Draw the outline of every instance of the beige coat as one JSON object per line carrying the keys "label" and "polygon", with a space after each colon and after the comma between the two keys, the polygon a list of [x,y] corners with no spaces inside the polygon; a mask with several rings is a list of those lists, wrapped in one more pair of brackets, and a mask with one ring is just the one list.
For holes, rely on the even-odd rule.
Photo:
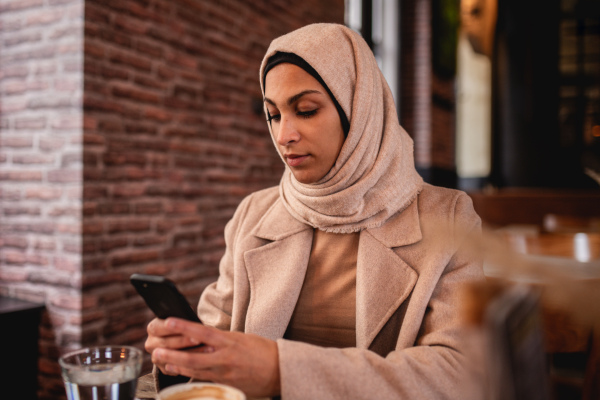
{"label": "beige coat", "polygon": [[484,279],[480,260],[457,248],[464,232],[480,232],[480,221],[473,209],[470,198],[462,192],[425,185],[415,202],[380,227],[361,231],[358,248],[356,294],[356,348],[337,349],[327,348],[281,339],[288,325],[301,289],[311,249],[313,228],[296,221],[282,205],[277,187],[253,193],[241,203],[225,231],[227,250],[221,262],[219,279],[203,293],[198,308],[200,318],[207,324],[223,329],[257,334],[278,341],[283,399],[462,399],[467,397],[464,328],[460,320],[459,298],[461,285],[471,279]]}

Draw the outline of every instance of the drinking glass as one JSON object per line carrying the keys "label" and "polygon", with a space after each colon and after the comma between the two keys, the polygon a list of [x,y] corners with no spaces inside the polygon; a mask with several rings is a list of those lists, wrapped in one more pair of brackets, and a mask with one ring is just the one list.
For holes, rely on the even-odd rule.
{"label": "drinking glass", "polygon": [[67,394],[68,400],[134,400],[137,386],[137,380],[141,372],[143,356],[142,351],[134,347],[108,345],[85,348],[65,354],[59,358],[64,383]]}

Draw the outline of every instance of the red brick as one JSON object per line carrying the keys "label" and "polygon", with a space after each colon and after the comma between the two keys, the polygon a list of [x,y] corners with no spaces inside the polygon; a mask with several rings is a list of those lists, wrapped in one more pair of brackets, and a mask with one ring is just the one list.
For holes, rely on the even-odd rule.
{"label": "red brick", "polygon": [[56,244],[54,240],[52,239],[38,239],[35,244],[34,247],[35,249],[40,250],[50,251],[56,249]]}
{"label": "red brick", "polygon": [[114,237],[116,238],[105,239],[100,242],[100,249],[104,252],[110,251],[114,249],[122,248],[128,246],[129,242],[129,239],[125,237]]}
{"label": "red brick", "polygon": [[133,244],[137,247],[145,247],[149,246],[162,245],[168,242],[167,238],[165,236],[149,235],[144,236],[135,236]]}
{"label": "red brick", "polygon": [[27,18],[26,22],[28,26],[37,25],[48,25],[54,23],[58,21],[62,18],[62,10],[58,9],[55,10],[45,9],[44,12],[40,12],[33,14]]}
{"label": "red brick", "polygon": [[42,181],[42,172],[38,171],[0,171],[0,181]]}
{"label": "red brick", "polygon": [[34,71],[36,76],[53,75],[55,74],[57,70],[57,66],[56,62],[48,62],[46,63],[36,63],[35,67],[35,71]]}
{"label": "red brick", "polygon": [[165,212],[168,214],[196,214],[197,212],[198,206],[197,202],[171,202],[165,206]]}
{"label": "red brick", "polygon": [[119,214],[127,214],[130,212],[130,208],[129,203],[123,202],[116,203],[104,203],[98,204],[97,208],[97,212],[102,215]]}
{"label": "red brick", "polygon": [[129,219],[129,220],[112,221],[108,223],[108,233],[112,233],[133,232],[139,232],[148,231],[150,228],[150,223],[147,219],[139,220],[133,220]]}
{"label": "red brick", "polygon": [[109,99],[109,100],[99,98],[95,98],[88,95],[84,95],[84,102],[83,100],[84,107],[84,111],[100,111],[117,113],[121,113],[125,108],[119,103],[115,101]]}
{"label": "red brick", "polygon": [[71,257],[61,256],[59,257],[55,257],[54,261],[54,265],[57,270],[74,272],[78,272],[81,268],[81,260],[77,257]]}
{"label": "red brick", "polygon": [[105,138],[104,136],[100,134],[90,133],[85,133],[83,136],[83,143],[87,145],[103,145],[105,142]]}
{"label": "red brick", "polygon": [[77,165],[81,163],[82,161],[82,154],[80,153],[66,153],[62,155],[61,160],[61,165],[63,168],[68,167],[74,164]]}
{"label": "red brick", "polygon": [[73,294],[59,293],[58,294],[52,295],[49,300],[50,304],[57,307],[62,309],[73,310],[82,310],[82,295],[78,293]]}
{"label": "red brick", "polygon": [[143,115],[144,117],[162,123],[171,121],[173,117],[172,113],[168,112],[161,108],[148,107],[144,110]]}
{"label": "red brick", "polygon": [[82,244],[78,241],[65,241],[62,247],[65,252],[70,253],[80,253],[82,249]]}
{"label": "red brick", "polygon": [[71,26],[61,26],[53,30],[48,36],[49,39],[58,39],[69,38],[69,37],[73,38],[78,39],[82,30],[81,26],[75,25]]}
{"label": "red brick", "polygon": [[55,158],[53,155],[43,154],[14,154],[11,161],[15,164],[52,164],[55,162]]}
{"label": "red brick", "polygon": [[86,5],[85,19],[87,23],[91,21],[99,23],[103,25],[110,23],[110,13],[94,4],[93,2],[88,2]]}
{"label": "red brick", "polygon": [[86,199],[102,199],[106,197],[108,191],[106,187],[102,187],[96,186],[85,185],[83,189],[83,198]]}
{"label": "red brick", "polygon": [[33,146],[33,138],[24,136],[4,136],[0,138],[0,147],[5,148],[29,148]]}
{"label": "red brick", "polygon": [[2,108],[2,114],[7,117],[10,117],[11,115],[20,113],[23,111],[27,110],[27,101],[24,99],[10,99],[12,100],[7,100],[4,104]]}
{"label": "red brick", "polygon": [[122,15],[117,14],[114,20],[115,26],[120,30],[127,32],[129,32],[134,35],[144,35],[148,30],[148,24],[145,20],[136,19]]}
{"label": "red brick", "polygon": [[80,224],[76,223],[77,224],[61,223],[57,223],[55,227],[56,231],[56,232],[61,233],[74,234],[78,234],[81,232],[81,228]]}
{"label": "red brick", "polygon": [[152,202],[154,203],[140,203],[135,205],[134,209],[136,214],[156,214],[161,213],[162,209],[162,204],[157,202]]}
{"label": "red brick", "polygon": [[21,45],[30,42],[37,42],[41,41],[42,37],[41,32],[28,32],[26,33],[19,33],[10,35],[6,35],[3,41],[3,45],[5,48],[9,48],[13,46]]}
{"label": "red brick", "polygon": [[51,182],[64,183],[68,183],[81,182],[82,178],[82,171],[77,169],[63,169],[59,170],[48,171],[48,181]]}
{"label": "red brick", "polygon": [[41,186],[37,187],[28,188],[25,192],[25,198],[30,199],[49,200],[53,200],[61,198],[63,192],[61,188],[53,187],[48,187]]}
{"label": "red brick", "polygon": [[128,164],[141,165],[145,165],[147,161],[146,162],[146,157],[143,153],[141,154],[138,152],[110,152],[103,155],[103,162],[107,165],[124,165]]}
{"label": "red brick", "polygon": [[29,277],[29,272],[21,267],[8,267],[0,269],[0,280],[6,283],[17,283],[26,282]]}
{"label": "red brick", "polygon": [[152,65],[151,61],[137,55],[127,53],[120,51],[113,51],[109,54],[108,59],[115,64],[119,64],[134,68],[143,71],[150,72]]}
{"label": "red brick", "polygon": [[110,265],[115,266],[115,267],[125,265],[135,264],[147,262],[154,261],[158,259],[160,255],[158,251],[152,250],[147,251],[139,251],[113,257]]}
{"label": "red brick", "polygon": [[39,141],[39,146],[41,150],[48,151],[55,151],[60,149],[64,147],[66,143],[64,139],[63,138],[53,137],[42,137]]}
{"label": "red brick", "polygon": [[40,208],[33,206],[27,207],[23,206],[13,207],[8,206],[3,208],[3,216],[17,216],[21,215],[30,216],[37,216],[41,215]]}
{"label": "red brick", "polygon": [[16,31],[22,29],[23,25],[23,23],[22,19],[16,18],[12,19],[6,19],[0,20],[0,31],[5,32],[9,32]]}
{"label": "red brick", "polygon": [[47,122],[45,117],[32,117],[30,118],[19,118],[15,120],[15,129],[42,129],[46,127]]}
{"label": "red brick", "polygon": [[23,250],[27,248],[29,244],[29,243],[28,239],[24,237],[12,236],[6,236],[0,239],[2,243],[0,247],[12,247],[17,248]]}
{"label": "red brick", "polygon": [[133,43],[133,48],[137,51],[143,53],[143,54],[155,57],[162,58],[164,54],[163,47],[158,45],[153,44],[141,37]]}
{"label": "red brick", "polygon": [[9,265],[23,265],[26,263],[27,259],[26,253],[12,250],[10,250],[3,253],[1,258],[3,262]]}
{"label": "red brick", "polygon": [[120,97],[128,99],[145,103],[149,103],[156,104],[160,102],[160,96],[155,93],[148,91],[137,89],[131,87],[120,85],[115,85],[112,90],[112,94],[116,97]]}
{"label": "red brick", "polygon": [[0,12],[7,12],[27,9],[32,8],[39,7],[43,5],[44,0],[14,0],[10,1],[7,1],[0,4]]}
{"label": "red brick", "polygon": [[157,135],[157,128],[154,124],[150,124],[143,122],[137,122],[135,123],[129,123],[125,124],[124,128],[127,133],[132,134]]}
{"label": "red brick", "polygon": [[103,233],[104,229],[104,223],[101,221],[90,221],[88,220],[83,222],[82,227],[82,234],[85,235],[97,235]]}

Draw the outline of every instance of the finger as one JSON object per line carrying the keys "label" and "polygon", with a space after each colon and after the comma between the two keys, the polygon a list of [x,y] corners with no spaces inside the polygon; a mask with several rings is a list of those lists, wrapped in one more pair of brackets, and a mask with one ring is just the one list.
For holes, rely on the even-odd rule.
{"label": "finger", "polygon": [[171,336],[176,334],[167,324],[166,320],[164,319],[155,318],[148,324],[147,329],[148,335],[153,336],[161,337],[166,336]]}
{"label": "finger", "polygon": [[170,365],[171,367],[177,369],[170,369],[171,372],[179,372],[183,369],[190,370],[194,370],[199,372],[209,370],[219,364],[214,359],[214,352],[203,352],[200,348],[194,351],[182,351],[159,348],[152,353],[152,358],[153,362],[163,365]]}
{"label": "finger", "polygon": [[176,349],[180,349],[192,347],[198,344],[196,340],[192,338],[181,335],[175,335],[177,336],[159,337],[153,336],[149,336],[146,341],[145,346],[146,350],[150,353],[155,349],[160,347],[163,348]]}
{"label": "finger", "polygon": [[154,365],[164,374],[167,375],[171,375],[175,376],[179,374],[175,372],[171,372],[171,368],[166,368],[166,363],[162,362],[155,357],[154,352],[152,352],[151,355],[151,360]]}
{"label": "finger", "polygon": [[167,318],[166,323],[168,328],[177,333],[188,337],[198,342],[198,344],[202,343],[217,348],[229,345],[233,341],[228,337],[231,332],[227,332],[195,322],[188,321],[177,318]]}
{"label": "finger", "polygon": [[190,377],[200,381],[205,381],[218,382],[219,378],[219,374],[210,369],[206,369],[202,370],[194,368],[188,368],[183,366],[179,366],[172,364],[165,364],[165,370],[168,374],[173,375],[181,375]]}

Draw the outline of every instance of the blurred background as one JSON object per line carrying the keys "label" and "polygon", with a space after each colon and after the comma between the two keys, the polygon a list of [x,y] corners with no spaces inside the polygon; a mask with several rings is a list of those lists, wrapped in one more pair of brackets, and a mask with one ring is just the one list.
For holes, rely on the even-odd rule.
{"label": "blurred background", "polygon": [[[277,184],[284,168],[267,132],[258,77],[259,64],[272,38],[313,22],[338,22],[359,31],[371,46],[394,95],[401,124],[415,140],[415,166],[427,182],[468,191],[487,228],[518,227],[532,236],[556,231],[566,217],[572,232],[597,232],[600,215],[600,3],[596,0],[312,0],[291,3],[283,0],[0,0],[0,317],[3,339],[23,361],[19,376],[37,399],[64,398],[57,357],[67,350],[95,344],[128,344],[142,348],[151,314],[128,281],[132,273],[161,274],[174,280],[193,305],[205,286],[216,279],[219,260],[224,251],[223,229],[239,202],[251,192]],[[581,263],[597,260],[599,242],[591,241]],[[571,248],[559,257],[576,258]],[[10,370],[1,370],[5,381]]]}

